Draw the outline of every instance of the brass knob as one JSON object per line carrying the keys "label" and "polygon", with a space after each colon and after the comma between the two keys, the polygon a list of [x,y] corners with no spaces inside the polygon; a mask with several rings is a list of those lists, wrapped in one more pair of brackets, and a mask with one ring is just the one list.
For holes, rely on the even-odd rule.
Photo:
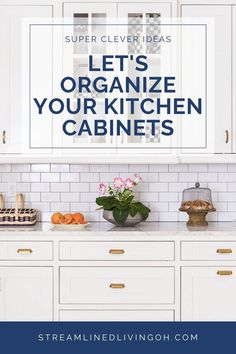
{"label": "brass knob", "polygon": [[231,254],[232,253],[232,249],[217,249],[217,253],[222,254]]}
{"label": "brass knob", "polygon": [[34,251],[31,249],[19,249],[18,248],[17,253],[23,253],[26,254],[24,253],[30,254]]}
{"label": "brass knob", "polygon": [[217,275],[226,276],[231,275],[234,273],[231,271],[223,270],[219,270],[218,272],[217,270]]}
{"label": "brass knob", "polygon": [[109,286],[110,288],[115,289],[120,289],[125,288],[125,284],[121,283],[111,283]]}
{"label": "brass knob", "polygon": [[109,252],[111,254],[123,254],[126,252],[122,249],[110,249]]}

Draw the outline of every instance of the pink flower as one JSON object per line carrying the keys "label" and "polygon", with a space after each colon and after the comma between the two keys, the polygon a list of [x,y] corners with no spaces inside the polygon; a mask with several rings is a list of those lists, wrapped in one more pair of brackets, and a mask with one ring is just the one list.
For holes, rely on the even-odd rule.
{"label": "pink flower", "polygon": [[137,174],[135,174],[134,183],[136,185],[140,183],[141,182],[143,182],[143,180],[141,176]]}
{"label": "pink flower", "polygon": [[114,187],[115,189],[119,189],[123,187],[124,186],[124,182],[123,182],[122,178],[114,178]]}
{"label": "pink flower", "polygon": [[99,190],[101,194],[105,194],[107,189],[107,187],[105,183],[100,183],[99,186]]}
{"label": "pink flower", "polygon": [[135,185],[134,181],[130,178],[126,178],[125,183],[125,188],[128,189],[132,189]]}

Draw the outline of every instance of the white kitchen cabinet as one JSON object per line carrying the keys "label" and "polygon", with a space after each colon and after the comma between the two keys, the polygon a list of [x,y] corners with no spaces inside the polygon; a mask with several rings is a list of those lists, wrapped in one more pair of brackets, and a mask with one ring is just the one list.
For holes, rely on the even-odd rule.
{"label": "white kitchen cabinet", "polygon": [[232,62],[233,66],[232,81],[232,88],[233,92],[232,97],[232,118],[233,116],[232,124],[233,144],[233,153],[236,153],[236,5],[235,5],[233,6],[232,7]]}
{"label": "white kitchen cabinet", "polygon": [[[0,110],[0,153],[15,153],[26,152],[28,147],[27,143],[29,138],[29,115],[33,113],[31,109],[29,113],[28,91],[29,89],[28,82],[32,79],[30,71],[29,61],[29,45],[27,42],[28,38],[23,30],[23,23],[25,18],[37,18],[52,17],[52,6],[30,5],[6,5],[0,4],[0,44],[1,48],[0,65],[0,95],[1,99]],[[36,128],[35,132],[42,141],[42,133],[45,140],[51,139],[51,131],[47,122],[46,129],[40,134]],[[44,83],[43,92],[37,92],[39,94],[46,95],[50,93],[51,87],[50,77],[48,75],[48,79]],[[50,55],[46,47],[41,63]],[[45,76],[38,67],[39,76],[45,80]],[[40,48],[41,44],[34,42],[32,46]],[[37,83],[38,88],[43,83]],[[34,89],[31,92],[36,94]]]}
{"label": "white kitchen cabinet", "polygon": [[236,295],[236,267],[233,267],[225,265],[227,266],[210,267],[212,266],[204,267],[183,267],[182,270],[181,281],[182,285],[181,294],[181,321],[235,321],[236,315],[236,305],[235,301]]}
{"label": "white kitchen cabinet", "polygon": [[52,268],[40,266],[42,267],[0,266],[0,321],[52,321],[53,317],[53,291]]}
{"label": "white kitchen cabinet", "polygon": [[[235,50],[235,43],[232,42],[232,22],[232,9],[230,5],[202,4],[194,4],[194,1],[189,1],[188,5],[186,0],[181,8],[181,13],[183,18],[193,19],[196,18],[202,19],[207,18],[214,21],[214,34],[208,28],[207,35],[207,49],[206,80],[208,87],[206,92],[208,123],[211,119],[213,123],[208,124],[208,141],[214,134],[214,153],[231,153],[233,146],[233,139],[235,142],[235,136],[233,133],[232,122],[235,121],[235,116],[232,115],[232,82],[232,77],[233,73],[232,69],[235,64],[232,59],[232,51]],[[211,56],[211,47],[213,43],[214,47],[214,57]],[[211,90],[215,90],[213,100],[211,100]],[[211,74],[212,67],[215,69]]]}

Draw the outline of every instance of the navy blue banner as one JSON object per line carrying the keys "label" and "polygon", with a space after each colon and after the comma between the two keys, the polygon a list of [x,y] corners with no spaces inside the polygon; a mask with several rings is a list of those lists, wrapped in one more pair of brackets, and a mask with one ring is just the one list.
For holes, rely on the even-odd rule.
{"label": "navy blue banner", "polygon": [[147,322],[64,322],[49,322],[45,323],[29,322],[0,322],[0,352],[3,354],[14,354],[18,353],[31,354],[119,354],[129,354],[133,353],[138,354],[171,354],[175,353],[188,354],[213,353],[211,354],[235,353],[236,343],[236,322],[187,323]]}

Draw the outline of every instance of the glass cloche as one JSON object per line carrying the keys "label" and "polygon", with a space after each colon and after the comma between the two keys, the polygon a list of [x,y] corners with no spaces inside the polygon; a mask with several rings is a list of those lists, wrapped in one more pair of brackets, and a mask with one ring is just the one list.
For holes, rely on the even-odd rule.
{"label": "glass cloche", "polygon": [[210,210],[214,208],[213,206],[211,194],[211,190],[208,188],[201,188],[199,182],[195,182],[195,187],[188,188],[183,191],[183,196],[182,200],[181,209],[185,209],[186,210],[190,209],[195,210]]}

